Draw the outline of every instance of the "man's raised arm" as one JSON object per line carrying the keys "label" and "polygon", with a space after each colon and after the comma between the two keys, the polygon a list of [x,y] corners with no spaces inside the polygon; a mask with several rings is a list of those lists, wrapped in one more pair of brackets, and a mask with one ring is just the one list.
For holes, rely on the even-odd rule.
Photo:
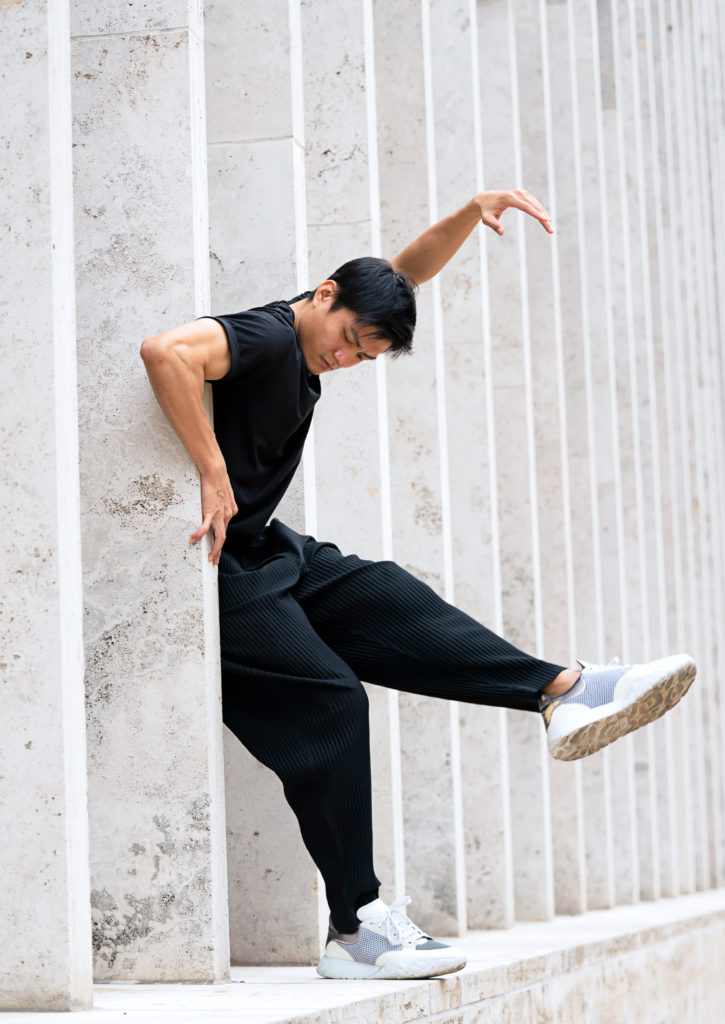
{"label": "man's raised arm", "polygon": [[396,270],[404,272],[418,285],[434,277],[458,250],[480,221],[501,236],[504,232],[500,220],[502,213],[509,208],[519,209],[538,220],[549,233],[553,233],[550,217],[543,206],[526,190],[506,191],[489,191],[480,193],[459,210],[437,222],[406,247],[390,261]]}
{"label": "man's raised arm", "polygon": [[166,416],[197,466],[201,476],[202,524],[190,538],[190,543],[196,543],[214,526],[214,543],[208,559],[217,565],[229,521],[238,510],[223,455],[203,406],[204,381],[222,378],[229,370],[231,363],[225,332],[221,324],[209,318],[202,318],[144,339],[140,353],[156,397]]}

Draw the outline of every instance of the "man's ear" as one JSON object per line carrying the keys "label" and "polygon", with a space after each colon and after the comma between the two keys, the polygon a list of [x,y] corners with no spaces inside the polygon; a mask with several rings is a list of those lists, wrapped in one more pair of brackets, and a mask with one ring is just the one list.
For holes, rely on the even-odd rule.
{"label": "man's ear", "polygon": [[328,279],[317,286],[313,299],[314,305],[321,305],[332,302],[338,290],[338,286],[336,282]]}

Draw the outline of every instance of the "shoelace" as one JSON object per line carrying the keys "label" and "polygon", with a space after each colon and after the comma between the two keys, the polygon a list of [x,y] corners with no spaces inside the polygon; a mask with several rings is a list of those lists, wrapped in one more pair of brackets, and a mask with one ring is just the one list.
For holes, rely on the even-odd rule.
{"label": "shoelace", "polygon": [[581,659],[577,659],[578,664],[581,666],[582,670],[587,669],[596,671],[600,671],[610,667],[620,665],[619,656],[614,656],[606,665],[587,662]]}
{"label": "shoelace", "polygon": [[371,919],[371,924],[380,925],[384,924],[386,937],[394,945],[401,944],[413,937],[417,938],[425,936],[425,933],[402,912],[402,908],[411,902],[412,897],[408,895],[392,903],[383,914]]}

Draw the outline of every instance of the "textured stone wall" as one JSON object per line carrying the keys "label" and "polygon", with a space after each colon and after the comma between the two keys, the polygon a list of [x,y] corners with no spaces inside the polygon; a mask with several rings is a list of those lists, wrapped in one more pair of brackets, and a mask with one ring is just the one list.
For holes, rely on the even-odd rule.
{"label": "textured stone wall", "polygon": [[215,980],[228,972],[226,877],[216,576],[201,547],[187,541],[200,522],[199,474],[157,405],[138,352],[144,338],[208,311],[209,272],[202,6],[173,0],[141,5],[75,4],[72,24],[75,199],[80,441],[93,936],[96,977],[159,980]]}
{"label": "textured stone wall", "polygon": [[0,377],[0,448],[3,468],[0,497],[4,533],[0,575],[0,689],[3,705],[0,750],[0,807],[2,814],[0,917],[0,1009],[66,1010],[91,1004],[91,964],[85,738],[83,711],[83,666],[72,200],[70,64],[67,3],[32,3],[0,6],[0,81],[3,95],[2,158],[0,165],[0,318],[3,346],[3,371]]}
{"label": "textured stone wall", "polygon": [[[177,0],[71,5],[0,0],[8,116],[3,125],[3,391],[4,513],[9,537],[2,575],[4,692],[9,696],[1,782],[4,813],[22,840],[4,846],[3,926],[17,934],[16,959],[3,968],[2,1005],[41,1009],[84,1005],[90,996],[92,938],[98,980],[220,981],[234,962],[315,962],[327,924],[325,893],[277,782],[220,725],[216,574],[187,538],[199,523],[198,474],[155,402],[138,353],[142,338],[207,313],[231,312],[312,287],[345,259],[368,253],[389,256],[482,188],[528,187],[550,209],[556,235],[509,211],[503,238],[479,227],[437,279],[421,287],[415,356],[331,375],[281,519],[366,557],[394,559],[517,645],[556,662],[639,660],[688,649],[700,664],[698,683],[679,707],[661,721],[578,765],[551,763],[537,716],[400,694],[370,685],[376,867],[386,900],[411,893],[411,914],[425,929],[451,934],[704,890],[722,884],[725,714],[720,694],[724,601],[722,296],[725,292],[725,224],[718,192],[724,166],[723,12],[716,0],[413,0],[275,1]],[[86,746],[81,689],[85,650]]]}
{"label": "textured stone wall", "polygon": [[[698,685],[678,709],[657,724],[580,764],[551,763],[536,716],[440,702],[368,687],[374,733],[375,845],[384,896],[411,892],[416,917],[427,929],[452,933],[651,899],[717,884],[722,877],[722,712],[716,689],[723,548],[715,508],[722,491],[718,288],[722,281],[721,219],[712,198],[720,147],[719,13],[713,5],[616,0],[443,2],[353,3],[331,10],[307,2],[277,11],[273,23],[254,8],[228,10],[217,0],[207,11],[207,39],[219,132],[209,160],[228,169],[235,137],[252,171],[233,188],[218,173],[210,228],[223,242],[223,268],[213,255],[219,300],[228,310],[291,292],[292,282],[267,269],[271,252],[288,253],[299,284],[312,286],[345,258],[367,252],[391,256],[425,227],[482,188],[525,186],[544,201],[555,219],[556,235],[507,213],[503,238],[479,229],[434,282],[421,287],[415,357],[329,378],[308,449],[307,510],[314,490],[317,534],[370,558],[391,555],[441,593],[519,645],[552,660],[645,660],[667,651],[690,650],[701,665]],[[289,868],[262,885],[250,878],[238,902],[288,904],[300,890],[300,872]],[[255,911],[252,931],[243,914],[230,923],[240,958],[266,926]],[[260,52],[286,61],[297,46],[291,72],[274,57],[276,96],[261,86]],[[230,212],[245,209],[254,217],[246,232],[229,233]],[[259,819],[265,827],[244,845],[249,857],[275,824],[267,809]],[[285,961],[275,915],[268,929],[273,961]],[[250,58],[230,63],[232,22]],[[293,150],[304,170],[286,157],[284,184],[269,160]],[[683,214],[685,189],[699,183],[691,215]],[[255,766],[248,764],[235,788],[257,779]],[[350,450],[364,429],[365,451]],[[260,245],[260,217],[270,243]]]}

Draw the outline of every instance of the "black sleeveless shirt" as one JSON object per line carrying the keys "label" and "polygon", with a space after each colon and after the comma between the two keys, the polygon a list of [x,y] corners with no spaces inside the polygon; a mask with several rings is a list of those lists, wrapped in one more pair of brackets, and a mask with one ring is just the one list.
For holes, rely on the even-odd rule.
{"label": "black sleeveless shirt", "polygon": [[308,372],[294,325],[294,314],[289,305],[314,293],[306,292],[288,301],[279,301],[234,314],[211,317],[222,325],[227,335],[232,366],[224,378],[212,381],[215,435],[226,463],[238,510],[228,525],[224,549],[241,555],[260,533],[289,485],[301,458],[304,443],[321,390],[319,377]]}

